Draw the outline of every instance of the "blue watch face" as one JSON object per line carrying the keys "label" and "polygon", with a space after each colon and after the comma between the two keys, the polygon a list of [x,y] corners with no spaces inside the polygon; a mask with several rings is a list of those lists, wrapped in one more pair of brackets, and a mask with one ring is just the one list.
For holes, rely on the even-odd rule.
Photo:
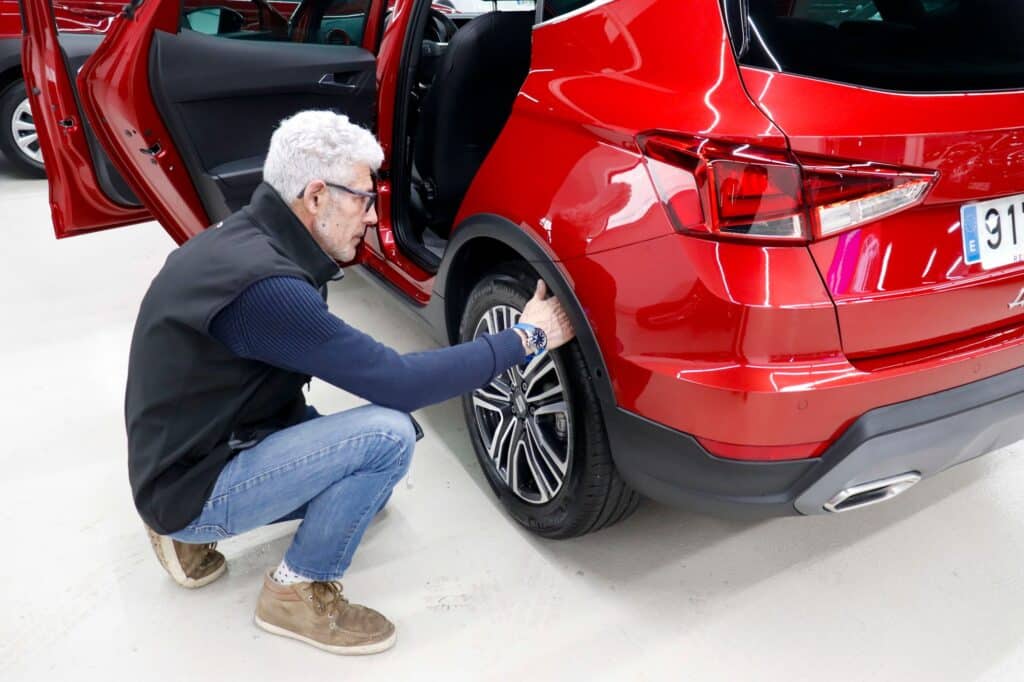
{"label": "blue watch face", "polygon": [[547,345],[547,338],[545,332],[539,328],[535,327],[532,331],[530,340],[532,345],[536,348],[537,352],[541,352],[545,350]]}

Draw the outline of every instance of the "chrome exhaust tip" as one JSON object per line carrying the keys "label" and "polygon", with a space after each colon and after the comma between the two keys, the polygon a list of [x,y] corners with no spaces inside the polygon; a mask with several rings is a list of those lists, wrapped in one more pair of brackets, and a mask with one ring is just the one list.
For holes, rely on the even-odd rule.
{"label": "chrome exhaust tip", "polygon": [[839,492],[824,505],[826,512],[839,513],[861,508],[886,501],[904,492],[923,478],[918,472],[908,472],[899,475],[850,487]]}

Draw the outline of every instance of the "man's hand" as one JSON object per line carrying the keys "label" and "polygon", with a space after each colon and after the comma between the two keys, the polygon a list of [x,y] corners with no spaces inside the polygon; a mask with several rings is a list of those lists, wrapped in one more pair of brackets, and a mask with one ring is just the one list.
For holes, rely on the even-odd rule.
{"label": "man's hand", "polygon": [[519,321],[539,328],[544,331],[547,337],[547,350],[553,350],[563,345],[572,339],[575,334],[574,330],[563,307],[555,297],[547,298],[547,287],[543,280],[538,279],[534,296],[526,304]]}

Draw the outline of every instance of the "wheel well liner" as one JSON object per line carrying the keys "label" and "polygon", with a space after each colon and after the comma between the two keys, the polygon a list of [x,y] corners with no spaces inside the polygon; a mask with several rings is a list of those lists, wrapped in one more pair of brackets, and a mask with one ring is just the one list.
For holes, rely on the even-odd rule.
{"label": "wheel well liner", "polygon": [[18,80],[24,80],[20,66],[14,66],[0,73],[0,92],[6,91],[7,88]]}
{"label": "wheel well liner", "polygon": [[590,379],[596,390],[603,412],[614,409],[616,402],[604,358],[583,307],[568,276],[548,248],[531,237],[526,230],[501,216],[492,214],[477,214],[463,221],[455,228],[434,282],[434,295],[444,301],[444,332],[449,343],[457,343],[461,315],[473,287],[500,264],[512,262],[525,262],[545,281],[551,294],[557,296],[568,314],[591,374]]}

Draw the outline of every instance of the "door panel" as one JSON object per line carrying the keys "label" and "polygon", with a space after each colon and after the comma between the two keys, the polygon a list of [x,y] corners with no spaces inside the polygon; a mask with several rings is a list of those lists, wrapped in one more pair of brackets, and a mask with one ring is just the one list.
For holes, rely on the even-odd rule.
{"label": "door panel", "polygon": [[[149,49],[154,31],[159,29],[176,32],[180,21],[180,3],[169,0],[144,2],[133,0],[113,25],[106,38],[79,73],[78,80],[83,110],[95,124],[94,132],[116,167],[131,184],[140,200],[179,244],[204,229],[210,222],[186,168],[149,93]],[[42,3],[47,0],[25,0]]]}
{"label": "door panel", "polygon": [[104,122],[95,129],[100,142],[144,203],[179,244],[245,202],[260,178],[260,169],[273,127],[283,117],[308,107],[328,108],[347,113],[364,124],[370,123],[375,102],[375,62],[372,53],[357,47],[307,45],[288,41],[238,40],[236,34],[216,36],[181,29],[181,3],[173,0],[133,0],[79,76],[83,107],[91,119]]}
{"label": "door panel", "polygon": [[[52,6],[48,0],[23,0],[22,5],[25,32],[22,49],[23,68],[34,118],[46,164],[49,182],[52,223],[58,238],[144,221],[150,218],[148,211],[132,204],[127,194],[121,194],[120,204],[114,191],[109,196],[104,186],[114,187],[113,181],[103,182],[95,169],[94,156],[89,143],[89,125],[80,108],[70,74],[75,72],[68,60],[83,58],[98,39],[81,36],[64,36],[58,39]],[[61,46],[66,42],[68,52]]]}
{"label": "door panel", "polygon": [[[125,207],[142,208],[141,204],[127,183],[114,166],[98,141],[88,121],[84,119],[85,133],[98,183],[104,194],[117,204]],[[65,52],[69,73],[77,73],[103,40],[103,36],[88,34],[62,34],[60,36],[60,43]],[[77,97],[77,85],[73,80],[72,85]]]}
{"label": "door panel", "polygon": [[280,120],[303,109],[330,109],[347,114],[352,120],[372,128],[375,99],[375,57],[361,47],[275,42],[239,41],[184,30],[179,34],[155,33],[151,50],[150,73],[151,89],[177,148],[181,153],[210,217],[215,220],[244,205],[262,177],[261,170],[270,136]]}

